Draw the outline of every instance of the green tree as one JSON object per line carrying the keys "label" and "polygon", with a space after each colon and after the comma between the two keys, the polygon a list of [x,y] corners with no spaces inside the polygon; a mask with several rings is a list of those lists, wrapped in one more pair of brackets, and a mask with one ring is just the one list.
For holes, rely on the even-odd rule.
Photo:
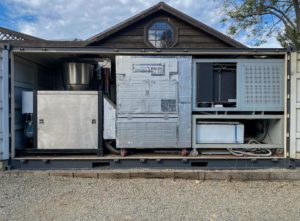
{"label": "green tree", "polygon": [[242,32],[246,33],[248,37],[255,37],[255,42],[253,43],[257,46],[268,41],[269,37],[275,36],[283,47],[287,47],[291,46],[297,49],[300,49],[300,15],[299,0],[223,0],[224,5],[224,9],[226,13],[227,17],[221,21],[226,22],[230,22],[230,25],[228,29],[228,33],[233,36],[235,36]]}

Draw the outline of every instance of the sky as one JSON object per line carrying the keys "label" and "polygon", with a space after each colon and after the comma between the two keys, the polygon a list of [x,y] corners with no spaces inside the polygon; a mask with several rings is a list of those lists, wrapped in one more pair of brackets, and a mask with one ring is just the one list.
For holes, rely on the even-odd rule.
{"label": "sky", "polygon": [[[86,39],[105,30],[146,9],[158,3],[160,0],[0,0],[0,26],[38,37],[50,40],[61,40]],[[229,24],[221,24],[220,21],[225,16],[222,7],[221,0],[165,0],[165,2],[171,6],[208,25],[225,34]],[[246,35],[241,34],[234,39],[248,46],[253,47],[253,39],[249,39]],[[268,42],[259,47],[281,47],[275,38],[270,38]]]}

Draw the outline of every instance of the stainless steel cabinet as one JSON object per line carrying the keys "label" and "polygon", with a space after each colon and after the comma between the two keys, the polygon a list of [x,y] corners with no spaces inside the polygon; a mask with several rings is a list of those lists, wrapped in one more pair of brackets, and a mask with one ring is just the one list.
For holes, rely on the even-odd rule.
{"label": "stainless steel cabinet", "polygon": [[116,63],[117,91],[117,121],[116,125],[117,135],[116,139],[117,143],[117,148],[185,148],[191,146],[191,87],[192,67],[191,69],[192,58],[187,56],[186,57],[138,56],[116,56]]}
{"label": "stainless steel cabinet", "polygon": [[39,91],[37,94],[37,133],[38,149],[98,149],[98,92],[80,91]]}

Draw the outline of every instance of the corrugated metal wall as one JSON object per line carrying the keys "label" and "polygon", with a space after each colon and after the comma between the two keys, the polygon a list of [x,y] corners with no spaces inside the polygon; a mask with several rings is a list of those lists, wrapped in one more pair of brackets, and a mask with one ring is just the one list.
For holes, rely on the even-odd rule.
{"label": "corrugated metal wall", "polygon": [[300,159],[300,52],[293,52],[291,58],[291,72],[290,103],[290,156],[292,158]]}
{"label": "corrugated metal wall", "polygon": [[9,110],[8,103],[8,85],[9,55],[9,51],[7,50],[2,50],[0,47],[0,160],[7,160],[9,157],[9,121],[8,114]]}
{"label": "corrugated metal wall", "polygon": [[[2,124],[1,122],[0,133],[0,161],[3,157],[3,131]],[[1,82],[0,86],[2,84],[3,68],[2,52],[2,49],[0,49],[0,74]],[[0,109],[1,111],[1,116],[2,114],[2,101],[1,103]],[[2,93],[2,90],[1,91]]]}
{"label": "corrugated metal wall", "polygon": [[14,144],[16,149],[19,149],[24,148],[24,133],[23,129],[24,125],[24,120],[22,114],[22,92],[23,90],[28,91],[33,91],[36,80],[37,69],[37,65],[18,57],[17,57],[13,60],[15,61],[14,66],[14,97],[15,103],[14,101],[15,107],[15,139]]}

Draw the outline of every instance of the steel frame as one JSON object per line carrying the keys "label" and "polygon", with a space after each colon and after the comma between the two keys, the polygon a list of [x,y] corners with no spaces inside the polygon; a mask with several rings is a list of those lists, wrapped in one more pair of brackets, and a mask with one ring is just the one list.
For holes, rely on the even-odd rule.
{"label": "steel frame", "polygon": [[250,169],[283,168],[288,168],[292,169],[300,165],[299,161],[294,161],[287,159],[222,159],[185,159],[187,158],[180,159],[142,159],[144,158],[136,159],[130,158],[128,159],[124,158],[114,159],[98,159],[93,160],[87,159],[69,159],[71,160],[63,159],[29,159],[24,158],[20,159],[14,159],[9,161],[9,169],[30,170],[37,170],[72,169],[117,169],[140,168],[157,168],[170,169],[174,168],[189,169],[216,169],[220,170],[231,169]]}

